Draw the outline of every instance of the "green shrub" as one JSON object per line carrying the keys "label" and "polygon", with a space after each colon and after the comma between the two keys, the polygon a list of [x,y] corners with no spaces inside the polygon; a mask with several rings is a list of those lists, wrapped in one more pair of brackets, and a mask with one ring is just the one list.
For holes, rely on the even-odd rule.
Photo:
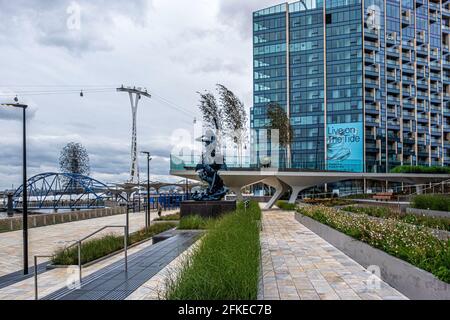
{"label": "green shrub", "polygon": [[307,204],[316,205],[322,205],[328,207],[332,207],[349,205],[355,203],[352,201],[347,199],[337,198],[329,198],[327,199],[305,199],[303,202]]}
{"label": "green shrub", "polygon": [[450,198],[449,196],[439,195],[421,195],[414,197],[412,204],[413,208],[419,209],[430,210],[442,211],[446,211],[450,212]]}
{"label": "green shrub", "polygon": [[260,266],[260,243],[259,236],[261,211],[257,202],[252,202],[247,211],[240,204],[236,212],[226,215],[214,223],[193,254],[182,263],[181,269],[176,277],[168,279],[166,283],[166,299],[172,300],[257,300],[258,285]]}
{"label": "green shrub", "polygon": [[197,215],[193,215],[191,216],[183,217],[180,221],[180,223],[178,227],[178,229],[183,230],[200,230],[207,229],[209,224],[210,224],[212,219],[203,218],[203,217]]}
{"label": "green shrub", "polygon": [[286,201],[277,201],[276,206],[282,210],[287,211],[295,211],[297,207],[297,205],[295,204],[291,204]]}
{"label": "green shrub", "polygon": [[431,167],[427,166],[400,166],[391,170],[391,173],[416,173],[421,174],[419,173],[430,174],[450,174],[450,168],[448,167],[434,166]]}
{"label": "green shrub", "polygon": [[426,228],[421,226],[416,226],[396,221],[391,219],[383,219],[375,220],[365,215],[352,215],[344,214],[333,209],[324,207],[309,207],[299,209],[299,213],[309,217],[329,226],[354,238],[408,262],[422,269],[432,273],[441,280],[450,283],[450,240],[446,242],[438,239]]}
{"label": "green shrub", "polygon": [[[87,241],[82,244],[81,264],[85,264],[96,260],[123,249],[124,247],[124,239],[123,235],[121,236],[111,234],[100,238]],[[144,229],[130,235],[129,240],[129,245],[137,243],[141,241],[149,239],[155,235],[173,228],[177,225],[170,223],[160,223],[158,224],[154,224],[148,228],[148,232]],[[55,265],[78,265],[78,247],[73,247],[69,249],[62,248],[57,250],[52,257],[52,263]]]}

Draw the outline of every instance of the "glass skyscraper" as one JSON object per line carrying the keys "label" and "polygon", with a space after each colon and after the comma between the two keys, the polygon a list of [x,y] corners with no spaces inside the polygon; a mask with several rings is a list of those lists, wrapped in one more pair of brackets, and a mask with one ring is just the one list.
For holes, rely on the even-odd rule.
{"label": "glass skyscraper", "polygon": [[284,168],[362,172],[387,172],[399,165],[449,166],[450,162],[450,0],[306,0],[282,4],[258,11],[253,13],[254,37],[254,103],[251,114],[252,140],[254,163],[259,162],[264,154],[270,155],[270,143],[264,136],[269,121],[267,115],[268,104],[276,103],[286,111],[293,129],[293,142],[282,153],[280,166]]}

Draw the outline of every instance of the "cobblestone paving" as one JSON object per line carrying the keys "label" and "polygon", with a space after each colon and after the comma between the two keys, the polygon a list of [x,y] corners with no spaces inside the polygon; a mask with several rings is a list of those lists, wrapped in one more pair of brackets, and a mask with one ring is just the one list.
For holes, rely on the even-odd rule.
{"label": "cobblestone paving", "polygon": [[360,265],[324,240],[296,221],[293,213],[277,211],[269,211],[264,213],[263,223],[264,227],[261,238],[262,252],[262,268],[263,272],[259,296],[261,300],[402,300],[408,299],[384,282],[375,277]]}
{"label": "cobblestone paving", "polygon": [[[74,222],[30,229],[29,232],[29,261],[30,267],[33,266],[33,255],[50,255],[58,248],[72,243],[76,240],[81,238],[107,225],[125,225],[126,215],[118,215],[93,219]],[[0,233],[0,277],[20,270],[22,269],[22,231],[14,231],[16,232]],[[130,232],[136,231],[145,227],[145,217],[144,213],[130,213]],[[103,232],[98,234],[97,237],[107,234],[116,233],[124,233],[119,229],[108,229]],[[152,219],[156,218],[157,214],[152,212]],[[174,212],[168,212],[164,214],[169,214]],[[44,263],[45,259],[39,261]]]}

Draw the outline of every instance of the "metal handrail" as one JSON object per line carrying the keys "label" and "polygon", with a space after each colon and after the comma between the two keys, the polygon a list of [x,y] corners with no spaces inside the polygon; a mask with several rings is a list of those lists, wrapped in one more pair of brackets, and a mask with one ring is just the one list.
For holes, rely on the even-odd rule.
{"label": "metal handrail", "polygon": [[[64,251],[68,250],[75,247],[78,247],[78,259],[79,279],[79,283],[82,284],[82,265],[81,261],[82,245],[83,242],[97,234],[107,229],[112,228],[124,228],[124,245],[125,267],[125,272],[128,272],[128,226],[105,226],[100,229],[77,241],[73,244],[65,248]],[[34,258],[34,264],[35,296],[35,300],[38,300],[38,269],[37,264],[38,258],[51,258],[54,256],[43,256],[35,255]]]}
{"label": "metal handrail", "polygon": [[35,296],[35,300],[38,300],[38,263],[37,263],[39,258],[51,258],[54,256],[49,256],[38,255],[34,256],[34,282]]}

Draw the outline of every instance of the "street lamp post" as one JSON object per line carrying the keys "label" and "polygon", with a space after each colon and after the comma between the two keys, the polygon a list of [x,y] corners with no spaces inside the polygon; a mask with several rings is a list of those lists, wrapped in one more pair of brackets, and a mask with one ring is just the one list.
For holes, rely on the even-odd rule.
{"label": "street lamp post", "polygon": [[23,222],[22,226],[23,232],[23,271],[26,276],[29,272],[28,255],[28,205],[27,201],[28,197],[27,190],[27,159],[26,136],[26,110],[28,107],[28,105],[17,103],[16,99],[16,103],[12,103],[2,104],[2,106],[7,106],[17,108],[21,108],[23,112],[23,191],[22,195],[23,211]]}
{"label": "street lamp post", "polygon": [[141,153],[147,156],[147,195],[146,212],[146,216],[145,220],[146,228],[148,229],[151,223],[150,204],[150,161],[152,160],[150,152],[145,151],[141,152]]}

